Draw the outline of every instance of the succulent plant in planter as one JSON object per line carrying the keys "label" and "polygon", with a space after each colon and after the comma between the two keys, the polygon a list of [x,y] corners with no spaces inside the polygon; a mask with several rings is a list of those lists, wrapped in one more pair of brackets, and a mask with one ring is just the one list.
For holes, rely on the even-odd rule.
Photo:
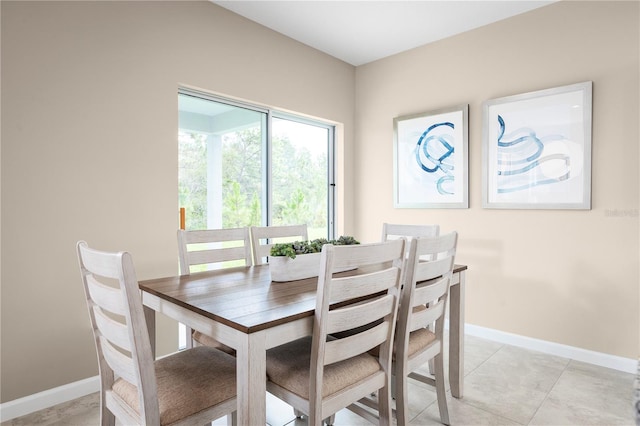
{"label": "succulent plant in planter", "polygon": [[336,240],[328,240],[323,238],[306,241],[296,241],[288,243],[276,243],[271,247],[270,256],[286,256],[292,259],[295,259],[297,255],[303,254],[318,253],[322,252],[322,246],[326,244],[341,245],[350,245],[361,244],[351,236],[341,236]]}
{"label": "succulent plant in planter", "polygon": [[320,263],[320,254],[322,250],[322,246],[326,244],[343,245],[361,244],[351,236],[342,236],[336,240],[318,239],[307,241],[297,241],[289,243],[277,243],[272,246],[269,261],[272,281],[293,281],[313,277],[318,275]]}

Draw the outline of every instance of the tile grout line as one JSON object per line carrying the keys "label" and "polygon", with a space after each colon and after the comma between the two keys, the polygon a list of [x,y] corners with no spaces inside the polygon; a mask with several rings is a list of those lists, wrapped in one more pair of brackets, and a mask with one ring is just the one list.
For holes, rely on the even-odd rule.
{"label": "tile grout line", "polygon": [[[518,421],[510,417],[506,416],[502,414],[493,412],[484,407],[476,405],[467,401],[463,398],[458,400],[463,404],[478,410],[482,411],[491,415],[499,417],[513,422],[519,425],[526,426]],[[469,374],[479,369],[482,365],[486,364],[489,360],[497,355],[501,350],[505,349],[509,345],[502,343],[500,347],[482,362],[479,364],[475,368],[464,375],[465,379]]]}
{"label": "tile grout line", "polygon": [[536,417],[537,414],[544,404],[549,398],[550,394],[558,383],[567,370],[572,361],[571,359],[567,359],[568,362],[565,365],[562,371],[549,389],[546,393],[545,396],[532,415],[526,425],[530,425],[532,420]]}
{"label": "tile grout line", "polygon": [[477,370],[482,366],[485,364],[499,352],[507,346],[506,344],[502,343],[501,343],[499,348],[495,351],[488,357],[469,372],[465,372],[464,376],[466,379],[466,376]]}

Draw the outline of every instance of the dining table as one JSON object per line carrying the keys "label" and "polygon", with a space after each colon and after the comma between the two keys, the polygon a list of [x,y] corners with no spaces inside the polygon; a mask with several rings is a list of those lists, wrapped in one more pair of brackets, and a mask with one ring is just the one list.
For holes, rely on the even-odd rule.
{"label": "dining table", "polygon": [[[145,280],[139,282],[152,349],[155,357],[155,313],[159,312],[211,337],[223,344],[235,349],[237,360],[237,422],[242,425],[266,425],[266,351],[271,348],[312,334],[316,303],[317,277],[287,282],[272,282],[269,264],[260,265],[226,268],[184,275]],[[452,396],[459,398],[463,397],[464,303],[466,265],[455,265],[449,292],[449,377]]]}

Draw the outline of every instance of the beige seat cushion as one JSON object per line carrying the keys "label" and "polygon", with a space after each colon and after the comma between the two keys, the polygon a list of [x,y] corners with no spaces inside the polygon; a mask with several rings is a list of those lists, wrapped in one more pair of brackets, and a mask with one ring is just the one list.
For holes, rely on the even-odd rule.
{"label": "beige seat cushion", "polygon": [[433,343],[436,339],[436,334],[426,328],[422,328],[411,332],[409,339],[408,356],[411,357],[419,351],[421,351]]}
{"label": "beige seat cushion", "polygon": [[[421,351],[433,343],[436,339],[436,335],[431,331],[425,328],[412,331],[409,338],[408,355],[409,358],[418,352]],[[368,352],[375,357],[379,356],[379,347],[375,347]],[[394,347],[393,359],[395,360],[395,345]]]}
{"label": "beige seat cushion", "polygon": [[[203,346],[179,352],[173,355],[155,361],[161,424],[169,424],[236,396],[236,359],[229,355],[216,349]],[[139,399],[136,387],[120,377],[114,384],[113,391],[139,413]]]}
{"label": "beige seat cushion", "polygon": [[[267,353],[266,367],[268,379],[274,383],[306,399],[309,399],[310,377],[311,347],[312,337],[307,337],[270,349]],[[323,397],[330,395],[381,370],[380,364],[376,358],[368,354],[362,354],[353,358],[325,366],[323,384]]]}
{"label": "beige seat cushion", "polygon": [[[435,341],[437,337],[435,333],[425,328],[421,328],[414,331],[410,333],[409,339],[408,352],[408,356],[411,357],[418,352],[424,350],[428,346],[429,346]],[[419,305],[413,307],[413,313],[423,311],[427,309],[425,305]]]}

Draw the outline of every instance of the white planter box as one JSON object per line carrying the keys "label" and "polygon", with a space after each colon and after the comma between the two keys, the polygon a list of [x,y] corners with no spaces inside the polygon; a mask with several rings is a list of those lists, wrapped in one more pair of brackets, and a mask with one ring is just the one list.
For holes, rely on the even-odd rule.
{"label": "white planter box", "polygon": [[[321,253],[312,253],[308,254],[297,255],[294,260],[286,256],[269,256],[269,264],[272,281],[279,282],[293,281],[316,277],[319,275],[319,271],[321,258]],[[344,268],[335,270],[334,272],[343,272],[357,268]]]}
{"label": "white planter box", "polygon": [[308,254],[297,255],[294,260],[286,256],[269,256],[269,265],[272,281],[282,282],[300,280],[318,276],[320,267],[321,253],[312,253]]}

